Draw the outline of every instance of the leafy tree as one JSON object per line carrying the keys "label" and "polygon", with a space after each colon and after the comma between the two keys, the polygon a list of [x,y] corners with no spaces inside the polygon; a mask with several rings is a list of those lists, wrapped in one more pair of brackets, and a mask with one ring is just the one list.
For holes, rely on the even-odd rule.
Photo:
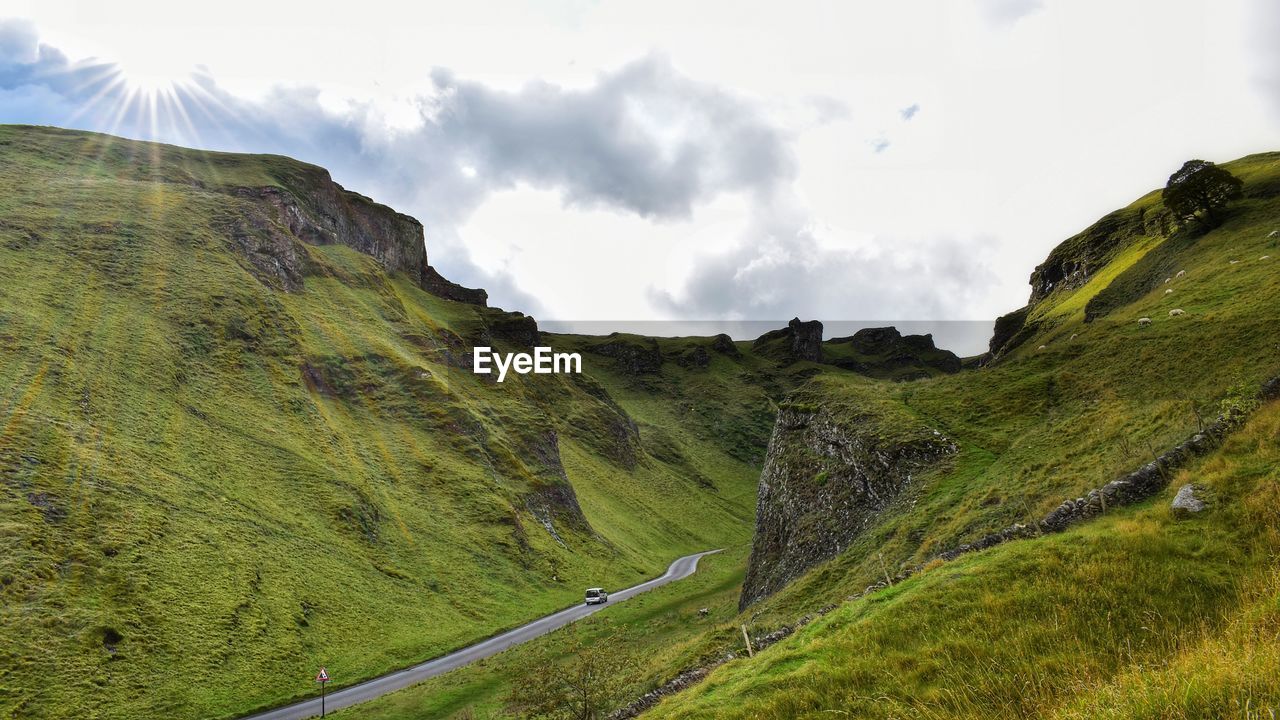
{"label": "leafy tree", "polygon": [[1211,162],[1202,160],[1189,160],[1170,177],[1161,195],[1165,205],[1181,222],[1199,221],[1211,227],[1220,223],[1220,212],[1232,200],[1242,196],[1242,181]]}
{"label": "leafy tree", "polygon": [[604,720],[623,703],[635,666],[626,654],[617,649],[622,643],[616,638],[599,638],[592,644],[586,645],[574,630],[567,646],[563,648],[567,661],[550,653],[545,647],[538,653],[525,673],[517,677],[507,698],[508,707],[520,717],[550,720]]}

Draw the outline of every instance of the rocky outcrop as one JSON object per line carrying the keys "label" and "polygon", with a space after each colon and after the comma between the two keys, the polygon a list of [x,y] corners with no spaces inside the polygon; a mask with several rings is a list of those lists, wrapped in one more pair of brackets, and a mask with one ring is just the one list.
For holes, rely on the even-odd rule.
{"label": "rocky outcrop", "polygon": [[989,350],[984,359],[982,364],[997,360],[1026,341],[1034,332],[1034,327],[1027,327],[1027,318],[1033,306],[1028,305],[996,319],[992,337],[989,342]]}
{"label": "rocky outcrop", "polygon": [[876,417],[865,413],[839,419],[825,410],[788,405],[779,410],[758,487],[757,520],[752,551],[740,601],[742,608],[780,589],[808,569],[846,549],[910,485],[912,478],[956,451],[955,445],[935,431],[922,428],[891,440],[879,431]]}
{"label": "rocky outcrop", "polygon": [[539,481],[524,496],[526,508],[558,544],[565,545],[561,530],[589,531],[590,527],[581,509],[562,462],[557,433],[549,429],[524,438],[518,453],[529,470]]}
{"label": "rocky outcrop", "polygon": [[713,339],[710,346],[715,352],[734,358],[741,358],[741,352],[730,336],[726,334],[718,334]]}
{"label": "rocky outcrop", "polygon": [[663,355],[655,338],[627,336],[615,332],[608,336],[607,341],[586,347],[588,352],[614,359],[614,368],[624,374],[634,376],[658,373],[663,363]]}
{"label": "rocky outcrop", "polygon": [[765,333],[754,341],[753,349],[760,354],[775,359],[784,365],[803,360],[814,362],[822,362],[822,346],[823,324],[818,321],[802,321],[794,317],[786,327]]}
{"label": "rocky outcrop", "polygon": [[[1080,233],[1064,241],[1054,248],[1044,262],[1035,268],[1030,277],[1031,293],[1026,306],[998,318],[988,349],[980,364],[994,362],[1022,344],[1040,329],[1038,322],[1027,322],[1035,306],[1056,293],[1073,291],[1083,286],[1120,253],[1142,237],[1155,235],[1166,236],[1174,231],[1172,215],[1160,205],[1141,205],[1124,208],[1108,214]],[[1086,312],[1086,322],[1098,313]]]}
{"label": "rocky outcrop", "polygon": [[1142,235],[1165,235],[1172,229],[1172,218],[1161,206],[1153,207],[1128,207],[1108,214],[1080,233],[1059,244],[1042,264],[1036,267],[1030,278],[1032,290],[1028,305],[1034,305],[1056,291],[1069,291],[1083,286],[1121,251]]}
{"label": "rocky outcrop", "polygon": [[489,313],[486,317],[486,334],[491,339],[500,339],[527,348],[531,348],[540,344],[540,334],[536,319],[519,312],[494,311]]}
{"label": "rocky outcrop", "polygon": [[236,195],[273,210],[275,221],[297,240],[310,245],[345,245],[374,258],[388,272],[405,274],[421,285],[427,261],[423,228],[417,220],[359,194],[344,189],[330,178],[328,171],[305,165],[303,170],[291,177],[288,186],[241,187],[233,189]]}
{"label": "rocky outcrop", "polygon": [[673,360],[676,364],[689,369],[703,369],[709,367],[711,358],[710,354],[705,346],[699,345],[691,348],[675,356]]}
{"label": "rocky outcrop", "polygon": [[487,306],[487,291],[476,288],[467,288],[444,278],[435,268],[428,264],[423,267],[421,285],[428,293],[444,299],[480,306]]}
{"label": "rocky outcrop", "polygon": [[864,328],[851,336],[830,339],[826,346],[844,346],[854,354],[850,357],[836,357],[828,362],[838,367],[873,376],[894,377],[900,379],[929,376],[932,371],[947,373],[958,373],[962,367],[961,359],[953,353],[936,347],[931,335],[903,335],[894,327]]}

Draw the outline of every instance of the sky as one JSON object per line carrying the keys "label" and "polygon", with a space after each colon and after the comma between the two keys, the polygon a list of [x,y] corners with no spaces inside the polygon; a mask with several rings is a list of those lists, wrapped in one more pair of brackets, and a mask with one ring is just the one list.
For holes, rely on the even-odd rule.
{"label": "sky", "polygon": [[1164,182],[1188,158],[1222,161],[1280,147],[1280,5],[1272,0],[1015,0],[700,2],[493,1],[482,3],[324,2],[116,3],[9,0],[0,11],[0,122],[51,124],[213,149],[285,154],[328,167],[339,182],[422,220],[431,263],[456,282],[486,288],[496,305],[560,321],[784,320],[791,317],[867,323],[980,321],[982,337],[953,341],[959,351],[979,351],[993,318],[1026,303],[1029,273],[1057,243]]}

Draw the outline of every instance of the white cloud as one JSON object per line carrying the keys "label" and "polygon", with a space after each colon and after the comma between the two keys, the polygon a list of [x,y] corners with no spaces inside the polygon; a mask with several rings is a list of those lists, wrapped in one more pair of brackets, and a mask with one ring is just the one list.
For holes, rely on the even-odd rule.
{"label": "white cloud", "polygon": [[195,135],[179,125],[151,129],[127,112],[117,130],[228,149],[283,152],[331,167],[340,181],[424,219],[432,260],[460,281],[487,285],[498,302],[568,319],[694,316],[866,318],[990,318],[1023,302],[1028,272],[1055,243],[1156,185],[1190,156],[1222,160],[1275,147],[1280,97],[1275,4],[1266,0],[990,0],[868,4],[707,2],[426,4],[299,5],[231,0],[214,8],[155,3],[54,3],[14,0],[10,12],[36,20],[43,50],[30,23],[0,30],[0,119],[109,128],[110,118],[77,112],[87,98],[73,87],[70,56],[209,67],[199,85],[212,114],[192,113]]}

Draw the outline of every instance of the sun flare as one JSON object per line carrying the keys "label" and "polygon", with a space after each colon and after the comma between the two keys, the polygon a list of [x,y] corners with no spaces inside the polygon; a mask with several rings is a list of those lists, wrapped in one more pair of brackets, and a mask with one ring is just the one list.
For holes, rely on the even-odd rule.
{"label": "sun flare", "polygon": [[193,75],[193,69],[156,62],[145,63],[128,61],[117,61],[115,65],[119,79],[126,89],[133,93],[147,95],[168,94],[188,83]]}

